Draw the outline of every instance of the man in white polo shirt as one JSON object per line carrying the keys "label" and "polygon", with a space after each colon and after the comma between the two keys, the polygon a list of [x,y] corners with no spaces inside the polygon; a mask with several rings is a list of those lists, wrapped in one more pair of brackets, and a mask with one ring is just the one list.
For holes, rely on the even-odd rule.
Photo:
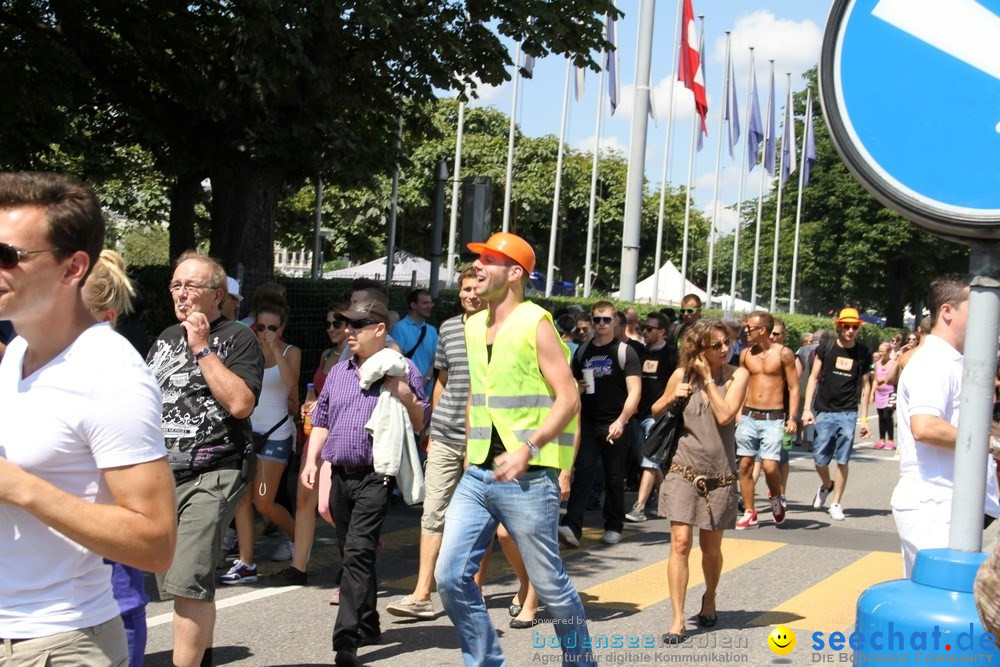
{"label": "man in white polo shirt", "polygon": [[105,241],[101,206],[90,188],[71,178],[55,174],[4,173],[0,175],[0,319],[9,319],[18,332],[0,364],[0,666],[73,665],[126,665],[129,658],[126,635],[111,585],[111,568],[101,557],[148,571],[165,571],[173,559],[175,542],[174,493],[160,426],[161,395],[148,368],[129,342],[104,323],[97,324],[84,301],[81,289]]}
{"label": "man in white polo shirt", "polygon": [[[899,438],[900,478],[891,498],[893,514],[901,540],[905,577],[910,577],[917,550],[948,547],[952,503],[955,450],[962,384],[964,342],[968,312],[969,285],[960,275],[945,275],[931,282],[929,300],[932,323],[931,333],[913,355],[903,370],[897,390],[897,407]],[[995,464],[984,442],[982,462],[987,481],[985,512],[994,517],[1000,516],[998,502]]]}

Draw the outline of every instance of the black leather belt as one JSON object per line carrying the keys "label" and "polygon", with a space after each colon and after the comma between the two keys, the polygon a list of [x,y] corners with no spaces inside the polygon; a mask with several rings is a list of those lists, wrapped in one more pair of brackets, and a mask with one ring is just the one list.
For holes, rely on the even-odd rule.
{"label": "black leather belt", "polygon": [[778,420],[785,421],[786,415],[784,409],[760,410],[747,407],[743,407],[741,413],[754,419],[765,420]]}
{"label": "black leather belt", "polygon": [[349,475],[368,474],[374,472],[374,468],[371,466],[356,467],[338,466],[333,466],[333,471],[343,474]]}

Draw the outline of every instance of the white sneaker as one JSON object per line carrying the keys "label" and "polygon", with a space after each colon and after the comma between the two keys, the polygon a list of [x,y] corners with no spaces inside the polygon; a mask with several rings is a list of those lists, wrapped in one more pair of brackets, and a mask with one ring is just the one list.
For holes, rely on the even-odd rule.
{"label": "white sneaker", "polygon": [[832,519],[839,521],[843,521],[845,519],[845,515],[842,508],[840,504],[835,503],[830,506],[828,512]]}
{"label": "white sneaker", "polygon": [[816,496],[814,497],[813,506],[814,509],[822,509],[832,489],[832,485],[828,488],[820,484]]}
{"label": "white sneaker", "polygon": [[570,527],[566,525],[560,525],[558,529],[558,534],[559,538],[563,543],[573,547],[580,547],[579,539],[575,535]]}
{"label": "white sneaker", "polygon": [[602,544],[612,545],[617,544],[622,540],[622,535],[619,531],[606,530],[601,539]]}
{"label": "white sneaker", "polygon": [[271,560],[275,562],[289,560],[293,558],[294,554],[294,545],[289,539],[283,539],[271,557]]}

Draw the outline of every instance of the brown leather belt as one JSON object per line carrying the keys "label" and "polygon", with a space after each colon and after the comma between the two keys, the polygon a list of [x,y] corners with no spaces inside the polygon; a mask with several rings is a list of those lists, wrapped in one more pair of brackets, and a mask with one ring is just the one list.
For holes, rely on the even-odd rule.
{"label": "brown leather belt", "polygon": [[742,407],[741,413],[754,419],[763,420],[776,420],[785,421],[786,417],[786,413],[783,409],[763,410],[746,407]]}
{"label": "brown leather belt", "polygon": [[731,472],[713,475],[704,475],[687,466],[682,466],[678,464],[672,464],[669,471],[682,477],[693,483],[699,495],[706,498],[710,492],[716,489],[732,485],[737,481],[737,477],[735,473]]}

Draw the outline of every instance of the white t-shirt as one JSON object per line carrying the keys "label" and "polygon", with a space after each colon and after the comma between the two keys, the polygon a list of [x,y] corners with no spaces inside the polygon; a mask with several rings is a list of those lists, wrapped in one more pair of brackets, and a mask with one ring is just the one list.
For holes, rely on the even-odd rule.
{"label": "white t-shirt", "polygon": [[[28,343],[19,336],[10,343],[0,365],[0,455],[67,492],[90,502],[114,503],[99,470],[152,461],[166,456],[161,427],[162,396],[146,364],[128,341],[103,323],[87,329],[65,350],[34,374],[22,379],[22,363]],[[0,638],[41,637],[100,624],[120,614],[111,590],[111,569],[101,558],[40,521],[26,511],[9,505],[0,505]]]}
{"label": "white t-shirt", "polygon": [[[928,415],[940,418],[955,426],[958,424],[962,385],[963,355],[939,336],[929,335],[909,360],[902,373],[897,390],[898,430],[898,448],[900,455],[900,479],[892,495],[891,504],[894,509],[903,510],[926,508],[930,505],[948,505],[936,508],[949,514],[952,499],[955,455],[954,449],[943,448],[915,440],[910,429],[910,419],[915,415]],[[985,510],[991,516],[1000,516],[995,465],[983,443],[983,468],[987,480]]]}

